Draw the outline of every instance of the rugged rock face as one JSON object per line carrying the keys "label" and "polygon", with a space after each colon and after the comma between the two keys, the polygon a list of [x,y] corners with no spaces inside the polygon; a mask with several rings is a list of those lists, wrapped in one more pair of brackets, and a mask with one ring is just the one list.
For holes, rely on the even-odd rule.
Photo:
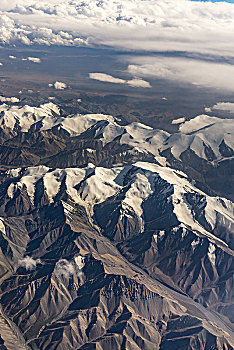
{"label": "rugged rock face", "polygon": [[61,168],[77,166],[86,166],[90,163],[101,166],[108,167],[132,164],[140,160],[171,166],[184,172],[196,181],[197,186],[211,195],[217,195],[224,196],[233,200],[233,193],[230,189],[232,181],[227,182],[225,177],[228,173],[230,181],[233,175],[233,162],[234,146],[232,134],[233,126],[233,120],[202,115],[187,121],[181,125],[178,132],[173,134],[135,122],[125,125],[118,124],[118,118],[102,114],[93,114],[81,115],[77,114],[63,115],[59,108],[53,103],[49,103],[36,107],[25,106],[21,107],[4,105],[0,106],[0,162],[1,166],[21,167],[39,165],[45,165],[55,168]]}
{"label": "rugged rock face", "polygon": [[[27,121],[34,115],[34,121],[23,132],[20,119],[16,124],[12,123],[11,114],[2,113],[4,134],[2,145],[9,151],[5,143],[13,145],[17,151],[17,143],[27,144],[28,151],[39,158],[37,164],[22,167],[22,156],[12,156],[12,164],[18,166],[2,169],[0,179],[0,298],[1,302],[0,319],[0,349],[123,349],[182,349],[186,350],[215,349],[232,349],[234,345],[233,318],[233,203],[225,197],[209,195],[222,191],[209,184],[204,171],[199,183],[200,190],[191,178],[196,169],[192,170],[183,158],[193,154],[208,169],[218,162],[231,161],[232,153],[223,153],[224,142],[231,150],[229,136],[221,138],[216,131],[216,144],[200,120],[199,137],[208,140],[217,161],[208,159],[206,148],[199,148],[200,156],[196,147],[197,141],[178,156],[178,134],[172,147],[173,135],[141,125],[120,126],[109,116],[77,116],[79,130],[69,121],[70,131],[66,130],[68,123],[54,106],[47,106],[35,111],[28,110]],[[195,135],[193,123],[185,125],[187,133]],[[188,173],[168,167],[170,163]],[[201,136],[202,129],[206,131],[206,135]],[[213,131],[218,130],[209,122]],[[217,147],[220,141],[222,152]]]}

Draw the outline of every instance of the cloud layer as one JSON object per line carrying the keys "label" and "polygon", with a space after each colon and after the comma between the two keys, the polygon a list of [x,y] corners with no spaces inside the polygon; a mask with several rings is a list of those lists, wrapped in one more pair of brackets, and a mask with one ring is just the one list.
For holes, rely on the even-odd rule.
{"label": "cloud layer", "polygon": [[181,57],[136,57],[129,60],[133,63],[128,65],[128,72],[133,75],[140,77],[149,77],[157,79],[163,79],[191,84],[199,86],[234,91],[234,82],[233,78],[234,74],[234,65],[203,60]]}
{"label": "cloud layer", "polygon": [[64,1],[58,0],[50,1],[40,0],[24,0],[10,1],[2,0],[0,6],[0,40],[4,43],[19,41],[25,44],[36,43],[50,45],[54,44],[63,45],[83,45],[87,43],[102,44],[128,49],[158,51],[162,50],[179,51],[177,50],[203,52],[224,55],[233,55],[234,51],[232,43],[234,36],[234,5],[226,3],[194,2],[187,0],[105,0],[101,1],[91,0]]}
{"label": "cloud layer", "polygon": [[[27,45],[36,44],[45,45],[90,46],[103,45],[127,51],[140,51],[150,55],[154,52],[167,52],[166,61],[150,63],[153,70],[151,75],[163,79],[177,80],[196,84],[204,86],[232,90],[234,89],[230,77],[233,73],[234,57],[234,4],[219,2],[213,3],[209,2],[182,0],[104,0],[100,1],[92,0],[53,0],[49,2],[44,0],[1,0],[0,7],[0,42],[4,44],[20,44]],[[141,75],[133,75],[136,79],[149,75],[146,65],[150,65],[142,59],[138,63],[139,67],[134,67],[133,61],[129,68],[129,72],[138,71]],[[167,55],[181,56],[183,58],[170,60]],[[142,82],[133,79],[131,86],[136,86]],[[214,76],[214,70],[217,74],[217,80]],[[227,84],[224,83],[227,76]]]}

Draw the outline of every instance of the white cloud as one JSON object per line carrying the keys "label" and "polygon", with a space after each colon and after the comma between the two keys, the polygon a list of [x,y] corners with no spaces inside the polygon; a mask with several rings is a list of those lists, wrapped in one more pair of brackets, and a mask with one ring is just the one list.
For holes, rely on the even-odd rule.
{"label": "white cloud", "polygon": [[60,259],[56,264],[55,269],[55,273],[58,275],[62,275],[67,278],[68,278],[72,275],[75,274],[75,268],[74,264],[65,259]]}
{"label": "white cloud", "polygon": [[[64,16],[61,12],[56,13],[51,7],[51,11],[47,11],[47,5],[45,1],[41,0],[42,7],[40,10],[39,7],[38,1],[33,0],[31,1],[19,0],[17,6],[16,3],[11,1],[16,6],[10,6],[2,5],[2,0],[1,0],[0,7],[0,42],[4,44],[15,44],[20,43],[26,45],[36,44],[43,45],[54,45],[77,46],[82,46],[87,45],[87,40],[80,37],[76,29],[72,35],[69,30],[71,29],[63,31],[58,29],[63,29],[64,21],[69,23],[72,19],[68,16]],[[56,0],[51,6],[58,7],[59,0]],[[69,3],[65,5],[69,6]],[[59,27],[57,21],[59,21]]]}
{"label": "white cloud", "polygon": [[[163,79],[171,78],[180,81],[191,82],[211,87],[214,81],[214,87],[224,88],[224,81],[227,76],[226,89],[233,90],[233,83],[230,78],[233,74],[234,54],[234,4],[222,2],[209,2],[182,0],[104,0],[100,1],[92,0],[53,0],[49,1],[43,0],[0,0],[0,42],[4,44],[26,44],[79,46],[88,45],[103,45],[126,50],[138,50],[150,53],[167,51],[173,53],[184,52],[194,59],[185,61],[185,74],[178,59],[176,67],[162,65],[156,74]],[[137,86],[137,76],[127,84]],[[214,61],[226,60],[226,64],[222,65]],[[148,83],[139,82],[143,88]],[[211,62],[201,60],[210,57]],[[215,82],[214,68],[217,76],[217,81]],[[190,73],[186,79],[186,72]],[[215,68],[221,68],[220,72]],[[193,68],[197,69],[193,73]]]}
{"label": "white cloud", "polygon": [[97,81],[106,82],[117,84],[125,84],[126,82],[126,80],[121,79],[113,77],[113,76],[107,74],[101,73],[90,73],[89,75],[90,79],[99,80]]}
{"label": "white cloud", "polygon": [[144,1],[138,0],[105,0],[101,1],[91,0],[64,1],[58,0],[51,1],[39,0],[24,0],[12,1],[8,4],[1,0],[0,8],[1,14],[0,29],[0,39],[4,44],[18,41],[28,44],[36,43],[50,45],[56,44],[61,45],[83,45],[87,43],[86,39],[89,38],[91,43],[122,47],[129,49],[155,51],[159,50],[202,52],[224,55],[233,54],[234,49],[232,44],[234,35],[234,5],[226,3],[197,2],[186,0],[148,0]]}
{"label": "white cloud", "polygon": [[150,83],[144,80],[139,78],[137,78],[130,80],[126,81],[127,84],[133,87],[149,88],[151,87]]}
{"label": "white cloud", "polygon": [[6,102],[17,103],[21,101],[17,98],[15,97],[8,97],[0,96],[0,102]]}
{"label": "white cloud", "polygon": [[102,73],[90,73],[89,75],[90,79],[99,80],[97,81],[106,82],[117,84],[123,84],[128,85],[132,87],[150,88],[151,87],[150,83],[146,81],[139,78],[135,78],[131,80],[126,80],[114,77],[108,74]]}
{"label": "white cloud", "polygon": [[56,81],[54,84],[54,88],[59,90],[63,90],[67,88],[67,85],[65,83]]}
{"label": "white cloud", "polygon": [[36,268],[37,264],[41,264],[41,260],[39,259],[33,259],[32,257],[26,256],[25,258],[21,259],[18,261],[18,265],[25,268],[27,270],[34,270]]}
{"label": "white cloud", "polygon": [[141,77],[149,77],[157,79],[163,79],[192,84],[205,87],[228,90],[234,91],[234,82],[233,78],[234,74],[234,65],[226,64],[222,63],[210,62],[186,58],[174,57],[137,57],[133,58],[131,57],[130,59],[132,63],[128,65],[128,72],[133,75]]}
{"label": "white cloud", "polygon": [[32,57],[27,57],[27,60],[30,61],[31,61],[35,63],[40,63],[41,62],[40,58]]}
{"label": "white cloud", "polygon": [[205,107],[206,112],[211,112],[216,110],[221,111],[225,111],[230,113],[234,113],[234,103],[228,102],[220,102],[216,103],[214,106],[206,108]]}
{"label": "white cloud", "polygon": [[83,258],[81,259],[78,257],[79,258],[75,258],[75,262],[69,262],[68,260],[64,259],[60,259],[56,264],[55,269],[55,273],[58,275],[63,276],[68,279],[71,276],[75,275],[80,278],[83,278],[84,276],[82,269],[84,266],[84,262]]}
{"label": "white cloud", "polygon": [[48,84],[49,87],[53,87],[58,90],[63,90],[67,88],[67,85],[65,83],[56,81],[53,85],[52,83]]}

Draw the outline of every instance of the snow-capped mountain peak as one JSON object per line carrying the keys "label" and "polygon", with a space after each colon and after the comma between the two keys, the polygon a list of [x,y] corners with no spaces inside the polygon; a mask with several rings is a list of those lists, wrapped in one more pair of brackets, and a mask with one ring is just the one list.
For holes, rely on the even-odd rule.
{"label": "snow-capped mountain peak", "polygon": [[116,119],[110,115],[98,114],[85,114],[87,115],[74,114],[67,116],[62,116],[59,107],[52,103],[48,103],[38,107],[22,106],[9,106],[5,104],[0,106],[0,125],[16,132],[28,132],[32,126],[37,125],[37,131],[53,130],[55,128],[65,130],[72,137],[81,135],[89,130],[93,130],[92,137],[101,140],[104,145],[110,143],[119,138],[119,143],[152,155],[160,162],[166,164],[165,159],[161,158],[162,153],[169,150],[174,158],[180,161],[183,153],[191,150],[198,157],[207,161],[217,161],[228,158],[233,157],[234,142],[233,141],[233,120],[207,116],[208,115],[200,115],[181,124],[177,133],[171,134],[165,131],[154,129],[146,125],[140,123],[134,122],[124,126],[118,124]]}

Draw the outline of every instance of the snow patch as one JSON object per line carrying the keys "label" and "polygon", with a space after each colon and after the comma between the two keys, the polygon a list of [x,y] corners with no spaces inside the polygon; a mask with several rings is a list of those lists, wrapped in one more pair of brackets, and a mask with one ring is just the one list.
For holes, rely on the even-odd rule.
{"label": "snow patch", "polygon": [[17,191],[18,187],[18,186],[17,182],[15,185],[15,183],[11,183],[8,188],[7,190],[7,194],[10,199],[13,199],[16,191]]}
{"label": "snow patch", "polygon": [[80,256],[75,257],[75,261],[77,265],[80,270],[83,269],[84,265],[85,267],[85,260],[83,256],[79,255]]}
{"label": "snow patch", "polygon": [[86,148],[86,151],[90,153],[96,153],[96,150],[94,149]]}
{"label": "snow patch", "polygon": [[53,198],[58,194],[61,184],[62,180],[66,174],[65,170],[57,169],[53,171],[45,174],[43,178],[44,184],[46,191],[47,194],[50,201],[51,202],[53,202]]}
{"label": "snow patch", "polygon": [[49,169],[48,167],[44,166],[39,166],[35,167],[28,167],[20,180],[20,184],[26,186],[28,194],[33,202],[34,199],[35,187],[36,182],[40,179],[46,174]]}
{"label": "snow patch", "polygon": [[200,241],[200,240],[198,237],[197,239],[192,241],[191,245],[193,250],[195,250],[195,248],[199,245]]}
{"label": "snow patch", "polygon": [[0,217],[0,230],[5,236],[6,232],[4,223],[4,219]]}
{"label": "snow patch", "polygon": [[178,124],[184,123],[185,121],[185,117],[181,117],[181,118],[176,119],[172,121],[172,123],[173,125]]}
{"label": "snow patch", "polygon": [[153,237],[156,243],[158,243],[159,240],[160,242],[165,235],[165,231],[162,230],[160,231],[156,234],[153,235]]}
{"label": "snow patch", "polygon": [[210,261],[214,266],[215,264],[216,257],[215,252],[216,248],[214,244],[210,243],[208,249],[208,256]]}
{"label": "snow patch", "polygon": [[14,168],[16,169],[11,169],[6,172],[6,173],[12,177],[18,177],[22,169],[20,168]]}

